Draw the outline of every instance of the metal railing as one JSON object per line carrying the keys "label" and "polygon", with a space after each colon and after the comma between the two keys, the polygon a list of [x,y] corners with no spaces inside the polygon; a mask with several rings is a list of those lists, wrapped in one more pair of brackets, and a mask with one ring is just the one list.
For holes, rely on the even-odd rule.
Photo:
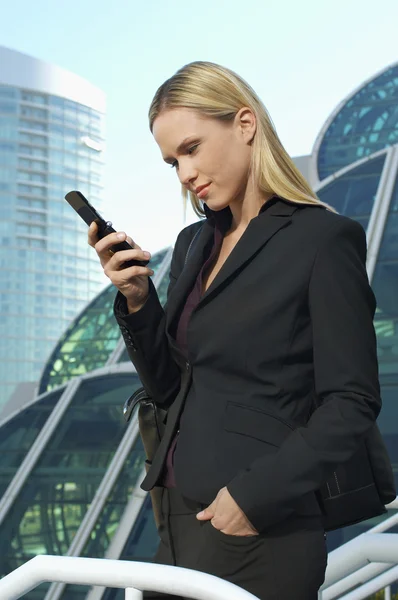
{"label": "metal railing", "polygon": [[59,582],[89,586],[98,585],[108,587],[125,589],[125,600],[142,600],[144,591],[152,591],[178,595],[197,600],[259,600],[254,595],[231,583],[217,577],[193,570],[178,567],[139,562],[75,557],[66,557],[42,555],[35,557],[0,580],[0,600],[16,600],[44,582]]}
{"label": "metal railing", "polygon": [[[0,600],[16,600],[44,582],[55,582],[67,584],[120,588],[125,589],[125,600],[142,600],[144,591],[152,591],[178,595],[198,600],[258,600],[255,596],[235,585],[217,577],[197,571],[178,567],[130,561],[74,557],[44,556],[35,557],[0,580]],[[319,593],[319,600],[364,600],[377,591],[384,589],[386,600],[391,597],[390,585],[398,580],[398,534],[384,533],[398,524],[398,512],[376,526],[338,548],[329,554],[325,582]],[[398,498],[386,508],[398,511]]]}
{"label": "metal railing", "polygon": [[[328,554],[328,565],[324,584],[321,589],[319,596],[319,600],[333,600],[337,598],[344,600],[364,600],[374,593],[383,589],[385,590],[385,600],[391,596],[389,585],[398,580],[398,534],[385,533],[393,527],[398,525],[398,512],[368,531],[358,536]],[[398,510],[398,498],[385,508],[391,510]]]}

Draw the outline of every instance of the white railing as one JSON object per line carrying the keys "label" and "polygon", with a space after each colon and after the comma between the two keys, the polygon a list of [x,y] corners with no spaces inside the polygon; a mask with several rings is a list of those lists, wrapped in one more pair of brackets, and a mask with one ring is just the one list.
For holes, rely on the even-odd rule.
{"label": "white railing", "polygon": [[[385,600],[391,597],[390,585],[398,580],[398,534],[384,533],[393,527],[398,525],[398,512],[368,531],[351,540],[330,553],[328,557],[328,565],[324,584],[321,589],[319,596],[319,600],[333,600],[337,598],[344,600],[363,600],[379,590],[385,589]],[[398,510],[398,498],[385,508],[391,510]]]}
{"label": "white railing", "polygon": [[[144,591],[152,591],[183,596],[197,600],[258,600],[255,596],[224,580],[201,572],[183,568],[156,564],[117,560],[51,556],[37,556],[0,580],[0,600],[16,600],[44,582],[55,582],[59,583],[120,588],[125,589],[125,600],[142,600]],[[390,585],[398,580],[398,534],[384,533],[398,524],[398,512],[367,532],[353,539],[329,554],[325,582],[319,594],[319,600],[364,600],[374,593],[385,588],[385,600],[391,597]],[[398,510],[398,498],[386,508]]]}
{"label": "white railing", "polygon": [[57,582],[90,586],[97,585],[108,587],[125,589],[125,600],[142,600],[143,596],[142,591],[153,591],[182,596],[198,600],[258,600],[258,598],[239,587],[222,579],[201,572],[183,568],[139,562],[102,559],[50,556],[45,555],[35,557],[0,580],[0,600],[16,600],[44,582]]}

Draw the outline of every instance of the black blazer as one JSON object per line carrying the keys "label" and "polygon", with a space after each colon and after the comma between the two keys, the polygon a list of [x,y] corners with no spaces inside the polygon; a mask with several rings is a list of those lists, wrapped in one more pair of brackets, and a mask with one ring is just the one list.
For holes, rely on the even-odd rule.
{"label": "black blazer", "polygon": [[[176,431],[180,430],[174,461],[177,486],[186,497],[209,504],[224,485],[257,530],[261,531],[293,514],[320,514],[315,493],[337,465],[352,457],[375,422],[381,406],[374,325],[375,297],[369,285],[366,269],[366,236],[360,224],[346,217],[332,213],[321,206],[299,205],[277,198],[265,204],[258,216],[251,221],[217,276],[194,310],[188,326],[189,362],[181,355],[174,338],[178,318],[213,239],[214,215],[208,210],[206,220],[187,227],[179,234],[172,258],[167,306],[163,311],[152,283],[148,300],[139,312],[127,316],[125,298],[118,292],[115,303],[115,312],[131,358],[146,390],[159,406],[169,407],[164,436],[142,488],[148,490],[158,483],[170,444]],[[200,232],[184,265],[188,247],[200,226]]]}

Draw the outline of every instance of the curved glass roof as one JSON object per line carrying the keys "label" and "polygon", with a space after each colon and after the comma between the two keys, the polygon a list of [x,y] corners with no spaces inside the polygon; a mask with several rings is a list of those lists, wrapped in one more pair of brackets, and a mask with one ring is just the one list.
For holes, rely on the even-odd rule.
{"label": "curved glass roof", "polygon": [[[377,309],[375,317],[375,324],[378,346],[379,370],[380,374],[398,374],[398,368],[398,177],[396,177],[395,185],[390,205],[389,212],[379,250],[372,282],[372,286],[377,299]],[[395,399],[394,405],[389,408],[385,404],[382,413],[384,420],[390,410],[394,410],[396,414],[394,423],[398,422],[396,418],[398,414],[398,406]],[[398,462],[398,453],[396,449],[395,453]]]}
{"label": "curved glass roof", "polygon": [[[122,407],[125,399],[141,385],[137,375],[125,372],[82,380],[58,426],[55,430],[0,527],[0,577],[38,554],[66,554],[88,508],[126,431],[126,425],[122,417]],[[143,468],[144,454],[140,443],[135,442],[131,449],[127,469],[129,474],[123,501]],[[30,408],[20,414],[27,428],[29,424]],[[5,453],[0,454],[0,469],[10,461]],[[109,503],[113,500],[111,495],[105,512],[109,517]],[[37,412],[41,404],[39,399],[35,404]],[[113,530],[111,522],[107,535]]]}
{"label": "curved glass roof", "polygon": [[[120,339],[120,330],[113,314],[113,304],[116,293],[116,289],[113,285],[109,285],[90,303],[68,328],[55,348],[44,369],[39,386],[39,394],[53,389],[75,377],[92,371],[104,366],[115,349]],[[155,275],[168,251],[165,249],[157,253],[152,257],[150,265],[154,271]]]}
{"label": "curved glass roof", "polygon": [[0,448],[0,497],[3,495],[12,479],[25,457],[36,438],[39,434],[64,390],[63,388],[59,388],[50,394],[47,394],[38,404],[36,402],[15,416],[10,418],[4,425],[1,425]]}
{"label": "curved glass roof", "polygon": [[320,180],[348,165],[391,145],[398,143],[398,63],[388,68],[357,91],[343,106],[334,117],[323,135],[319,147],[317,157],[317,172]]}
{"label": "curved glass roof", "polygon": [[386,152],[382,154],[356,165],[340,174],[337,173],[335,177],[330,181],[326,182],[319,187],[316,193],[321,200],[331,205],[341,214],[357,220],[363,227],[366,231],[373,207],[378,188],[386,157]]}

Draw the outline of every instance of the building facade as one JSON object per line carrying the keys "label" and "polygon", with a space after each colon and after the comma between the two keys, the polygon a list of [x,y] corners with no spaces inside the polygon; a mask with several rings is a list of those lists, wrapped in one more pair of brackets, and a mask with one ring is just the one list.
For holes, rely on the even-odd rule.
{"label": "building facade", "polygon": [[64,194],[71,189],[80,189],[100,208],[102,203],[105,99],[103,92],[75,74],[0,46],[0,338],[0,409],[21,381],[36,382],[52,348],[72,319],[103,286],[102,272],[86,241],[87,229],[64,199]]}
{"label": "building facade", "polygon": [[[39,396],[21,411],[10,414],[0,427],[0,577],[37,554],[63,554],[131,560],[149,560],[155,552],[157,539],[149,498],[139,487],[144,471],[144,454],[135,417],[128,425],[122,422],[121,407],[125,400],[141,384],[127,356],[112,310],[115,289],[110,285],[75,319],[57,344],[43,372],[39,387]],[[359,221],[366,230],[368,242],[368,274],[378,302],[375,318],[383,402],[379,425],[389,451],[398,485],[398,301],[398,149],[396,135],[398,128],[398,64],[387,68],[346,98],[328,120],[316,141],[311,156],[301,162],[320,198],[332,205],[341,213]],[[123,600],[122,590],[46,584],[27,595],[27,600]],[[155,272],[154,280],[161,302],[165,302],[171,253],[170,249],[154,256],[151,262]],[[328,534],[328,543],[331,550],[385,518],[377,518]]]}

